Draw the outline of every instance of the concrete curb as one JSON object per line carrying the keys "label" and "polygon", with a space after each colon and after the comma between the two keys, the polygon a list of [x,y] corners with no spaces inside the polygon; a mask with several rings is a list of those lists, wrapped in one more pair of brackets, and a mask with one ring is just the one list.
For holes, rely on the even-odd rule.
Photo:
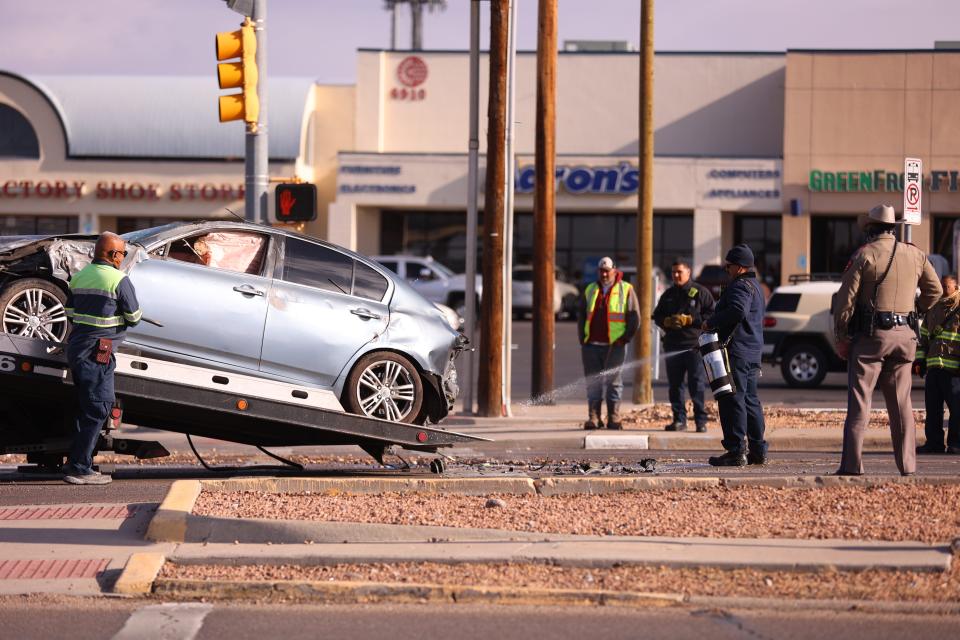
{"label": "concrete curb", "polygon": [[[920,476],[902,477],[898,475],[828,476],[760,476],[738,477],[704,476],[671,477],[651,475],[642,476],[552,477],[544,478],[516,477],[462,478],[250,478],[201,481],[203,491],[220,492],[312,493],[325,494],[420,493],[486,496],[490,494],[523,495],[607,494],[619,492],[695,488],[756,486],[810,488],[838,486],[856,486],[869,487],[890,484],[914,484],[947,485],[960,483],[960,476]],[[177,481],[155,516],[154,521],[166,508],[167,503],[179,483],[197,481]],[[180,516],[178,522],[185,527],[185,516]],[[194,496],[187,509],[192,508]]]}
{"label": "concrete curb", "polygon": [[144,538],[156,542],[183,542],[186,536],[187,524],[187,518],[201,492],[201,482],[196,480],[178,480],[172,484],[166,496],[151,520]]}
{"label": "concrete curb", "polygon": [[151,593],[155,581],[166,560],[165,555],[158,553],[143,552],[132,554],[128,560],[113,587],[112,592],[116,594],[131,595],[145,595]]}
{"label": "concrete curb", "polygon": [[452,586],[433,584],[403,584],[360,582],[277,581],[254,582],[161,579],[155,582],[153,593],[166,598],[191,599],[201,598],[212,599],[300,600],[328,604],[416,603],[498,604],[529,605],[629,606],[633,607],[674,606],[684,603],[683,595],[634,592],[590,591],[579,590],[465,586]]}
{"label": "concrete curb", "polygon": [[252,582],[163,579],[155,582],[153,591],[155,595],[173,599],[243,599],[295,601],[329,604],[424,603],[562,606],[589,606],[654,607],[683,606],[716,609],[793,610],[954,615],[960,613],[960,603],[916,602],[892,602],[857,600],[794,599],[700,596],[686,596],[682,594],[661,593],[467,586],[447,586],[436,584],[408,584],[357,582],[277,581]]}

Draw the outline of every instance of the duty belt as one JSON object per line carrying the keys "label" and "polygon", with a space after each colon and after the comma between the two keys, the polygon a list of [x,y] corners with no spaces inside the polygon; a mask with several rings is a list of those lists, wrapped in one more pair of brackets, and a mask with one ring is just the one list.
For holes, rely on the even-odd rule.
{"label": "duty belt", "polygon": [[887,330],[899,326],[913,326],[914,322],[914,314],[898,314],[891,312],[883,312],[879,311],[874,313],[874,326],[876,329]]}

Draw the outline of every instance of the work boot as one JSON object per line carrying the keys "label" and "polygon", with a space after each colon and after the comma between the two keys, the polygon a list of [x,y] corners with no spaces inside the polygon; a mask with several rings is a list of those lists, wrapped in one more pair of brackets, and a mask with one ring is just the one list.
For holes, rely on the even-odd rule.
{"label": "work boot", "polygon": [[746,466],[747,462],[747,458],[745,454],[741,453],[727,452],[719,456],[711,456],[708,461],[711,466]]}
{"label": "work boot", "polygon": [[707,431],[707,425],[705,424],[697,424],[696,427],[696,432],[701,433],[706,433]]}
{"label": "work boot", "polygon": [[687,424],[677,421],[675,421],[665,426],[665,431],[687,431]]}
{"label": "work boot", "polygon": [[747,453],[747,461],[749,465],[767,465],[767,457],[765,453],[761,453],[751,451]]}
{"label": "work boot", "polygon": [[601,418],[601,403],[591,403],[589,406],[589,411],[588,420],[584,423],[583,428],[586,430],[593,430],[603,428],[603,424]]}
{"label": "work boot", "polygon": [[931,442],[928,442],[924,444],[916,447],[916,454],[941,454],[945,453],[946,448],[942,445],[938,446]]}
{"label": "work boot", "polygon": [[608,418],[607,423],[607,428],[613,430],[622,430],[623,428],[620,413],[620,403],[618,402],[613,403],[607,402],[607,409]]}

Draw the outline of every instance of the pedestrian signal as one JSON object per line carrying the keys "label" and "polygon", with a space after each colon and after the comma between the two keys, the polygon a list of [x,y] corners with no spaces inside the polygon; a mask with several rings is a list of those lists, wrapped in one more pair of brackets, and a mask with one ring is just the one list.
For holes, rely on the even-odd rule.
{"label": "pedestrian signal", "polygon": [[307,183],[281,183],[275,189],[275,217],[278,222],[301,222],[312,221],[316,219],[316,203],[317,197],[315,184]]}

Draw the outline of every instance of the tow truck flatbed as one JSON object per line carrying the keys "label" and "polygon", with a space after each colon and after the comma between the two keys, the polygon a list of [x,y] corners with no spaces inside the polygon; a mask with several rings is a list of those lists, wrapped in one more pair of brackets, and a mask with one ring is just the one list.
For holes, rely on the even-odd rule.
{"label": "tow truck flatbed", "polygon": [[[389,421],[346,413],[335,395],[330,390],[123,353],[116,353],[115,392],[125,422],[140,426],[256,446],[357,445],[382,462],[383,453],[396,446],[415,451],[434,452],[442,448],[486,439],[437,428]],[[51,458],[67,454],[75,412],[74,392],[65,355],[57,343],[0,333],[0,453],[33,453],[35,461],[50,463]],[[122,454],[146,451],[121,439]],[[112,438],[101,438],[101,444],[111,445]]]}

